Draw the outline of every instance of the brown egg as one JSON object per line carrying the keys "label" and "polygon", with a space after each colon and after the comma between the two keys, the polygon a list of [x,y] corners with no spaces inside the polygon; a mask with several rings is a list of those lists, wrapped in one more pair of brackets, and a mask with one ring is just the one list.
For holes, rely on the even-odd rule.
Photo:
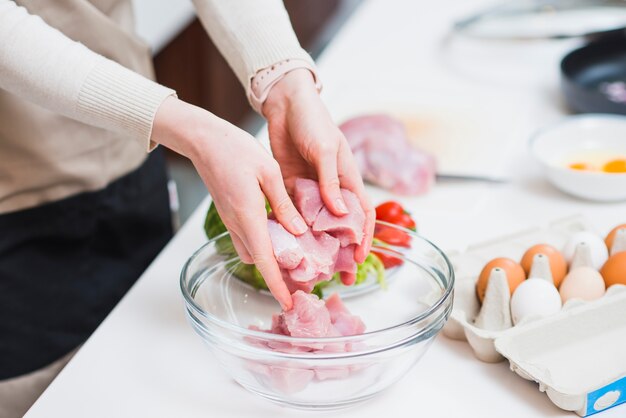
{"label": "brown egg", "polygon": [[529,276],[532,265],[533,259],[536,254],[542,254],[548,257],[550,265],[550,269],[552,274],[555,286],[558,288],[563,279],[567,273],[567,263],[562,253],[552,246],[547,244],[537,244],[528,249],[522,258],[520,263],[527,276]]}
{"label": "brown egg", "polygon": [[519,284],[523,282],[526,278],[525,272],[524,271],[520,264],[509,258],[496,258],[487,263],[481,272],[478,280],[476,284],[476,289],[477,295],[481,303],[484,298],[489,278],[492,270],[498,267],[504,270],[507,277],[511,294],[512,294]]}
{"label": "brown egg", "polygon": [[615,284],[621,284],[626,285],[626,252],[620,252],[611,256],[607,261],[602,268],[600,272],[605,282],[607,288]]}
{"label": "brown egg", "polygon": [[611,250],[615,236],[618,230],[622,229],[626,229],[626,224],[621,224],[612,229],[605,239],[605,242],[608,249]]}

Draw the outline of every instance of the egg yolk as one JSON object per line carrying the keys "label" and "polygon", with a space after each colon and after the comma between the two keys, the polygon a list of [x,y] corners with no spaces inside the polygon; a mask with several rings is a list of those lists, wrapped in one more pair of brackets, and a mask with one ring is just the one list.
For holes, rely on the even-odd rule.
{"label": "egg yolk", "polygon": [[626,159],[618,159],[610,161],[603,166],[603,171],[607,172],[608,173],[626,173]]}
{"label": "egg yolk", "polygon": [[587,171],[588,170],[593,170],[593,167],[590,165],[586,163],[578,162],[580,163],[573,163],[569,165],[569,168],[575,170]]}

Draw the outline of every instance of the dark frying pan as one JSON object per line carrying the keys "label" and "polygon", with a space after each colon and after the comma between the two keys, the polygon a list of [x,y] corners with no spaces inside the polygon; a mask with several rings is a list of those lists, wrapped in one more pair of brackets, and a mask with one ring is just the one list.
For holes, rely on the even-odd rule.
{"label": "dark frying pan", "polygon": [[561,62],[561,78],[562,90],[568,104],[573,111],[584,113],[607,113],[626,114],[626,38],[623,31],[621,33],[595,41],[566,55]]}

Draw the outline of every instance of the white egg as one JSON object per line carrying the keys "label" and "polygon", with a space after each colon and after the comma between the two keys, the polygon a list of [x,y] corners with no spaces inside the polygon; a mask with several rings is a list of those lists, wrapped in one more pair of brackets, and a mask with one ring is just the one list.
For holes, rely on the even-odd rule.
{"label": "white egg", "polygon": [[513,323],[516,324],[528,317],[542,317],[551,315],[557,313],[561,308],[561,298],[558,291],[554,285],[546,280],[538,278],[529,278],[520,284],[512,295],[511,302],[511,312]]}
{"label": "white egg", "polygon": [[607,260],[609,255],[608,250],[604,241],[601,237],[593,233],[586,231],[581,231],[572,235],[566,244],[562,252],[568,264],[572,262],[576,248],[579,243],[584,242],[589,246],[593,265],[592,267],[598,270],[602,267]]}

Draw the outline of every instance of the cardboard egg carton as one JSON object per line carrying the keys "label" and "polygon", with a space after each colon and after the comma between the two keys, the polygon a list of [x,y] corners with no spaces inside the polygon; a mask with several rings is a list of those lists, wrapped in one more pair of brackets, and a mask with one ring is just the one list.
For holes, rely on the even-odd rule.
{"label": "cardboard egg carton", "polygon": [[478,275],[485,264],[494,257],[507,257],[518,261],[527,249],[535,244],[545,243],[561,249],[573,233],[591,229],[583,216],[576,216],[554,222],[543,228],[535,228],[499,239],[472,246],[462,253],[449,254],[457,277],[454,306],[450,319],[442,331],[449,338],[468,341],[478,359],[491,363],[508,360],[512,371],[524,378],[539,383],[539,389],[547,394],[550,400],[560,408],[585,416],[593,414],[626,401],[626,298],[626,286],[618,285],[611,286],[603,297],[594,301],[569,300],[558,313],[544,318],[528,318],[514,326],[502,326],[510,322],[508,286],[505,278],[491,277],[503,285],[490,285],[487,291],[503,293],[492,298],[499,302],[482,310],[476,295],[475,285]]}

